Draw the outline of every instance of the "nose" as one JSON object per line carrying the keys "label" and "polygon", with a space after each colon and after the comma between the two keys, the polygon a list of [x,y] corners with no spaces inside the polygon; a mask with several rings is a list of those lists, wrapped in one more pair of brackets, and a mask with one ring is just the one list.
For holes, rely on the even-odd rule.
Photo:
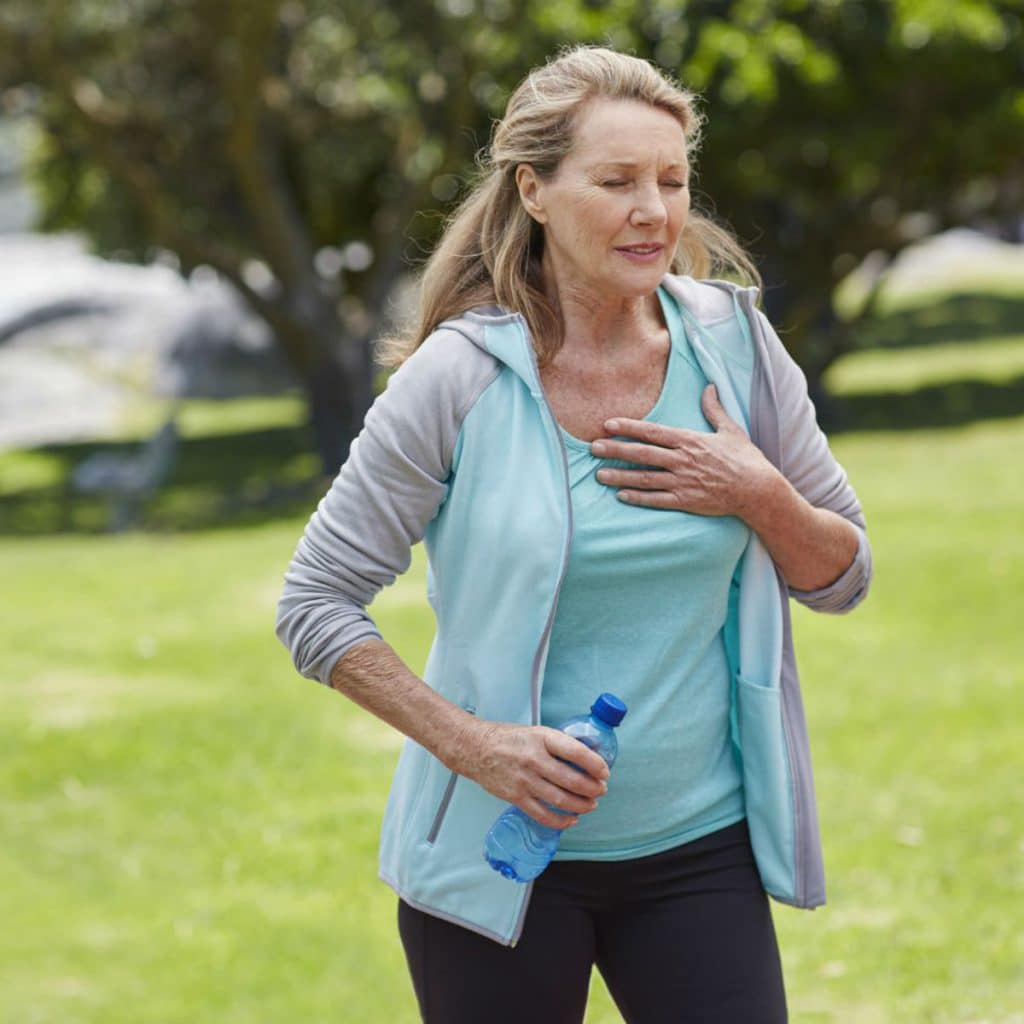
{"label": "nose", "polygon": [[652,183],[637,190],[634,208],[631,214],[631,222],[635,225],[653,225],[657,226],[665,223],[667,219],[667,210],[663,196],[657,183]]}

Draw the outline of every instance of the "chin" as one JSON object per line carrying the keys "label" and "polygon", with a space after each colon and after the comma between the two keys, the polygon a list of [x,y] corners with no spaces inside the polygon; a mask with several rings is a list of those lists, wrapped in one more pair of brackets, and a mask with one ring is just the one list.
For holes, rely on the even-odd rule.
{"label": "chin", "polygon": [[667,272],[667,268],[631,268],[625,273],[618,273],[613,280],[608,282],[607,286],[608,290],[617,292],[625,298],[640,298],[654,293]]}

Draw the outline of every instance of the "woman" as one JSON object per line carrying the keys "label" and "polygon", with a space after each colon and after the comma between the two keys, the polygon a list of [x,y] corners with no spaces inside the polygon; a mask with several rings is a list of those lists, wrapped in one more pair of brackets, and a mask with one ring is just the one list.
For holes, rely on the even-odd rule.
{"label": "woman", "polygon": [[[755,289],[702,279],[716,266],[757,278],[736,242],[690,209],[688,181],[699,128],[691,97],[643,61],[600,48],[576,48],[532,73],[512,95],[479,184],[453,218],[424,275],[419,328],[389,353],[399,368],[369,413],[347,462],[306,529],[287,575],[277,628],[301,672],[337,689],[407,735],[385,813],[379,875],[399,893],[399,928],[423,1017],[427,1022],[581,1022],[594,963],[628,1022],[786,1020],[784,988],[767,896],[805,908],[824,903],[824,885],[808,750],[788,619],[788,596],[822,611],[846,612],[863,598],[871,576],[870,555],[860,505],[816,424],[804,379],[753,302]],[[409,548],[422,538],[429,554],[428,592],[438,629],[421,681],[382,638],[364,608],[409,565]],[[499,877],[482,859],[482,837],[508,801],[565,832],[554,863],[526,887]],[[606,688],[627,703],[614,779],[596,753],[551,727],[583,710]]]}

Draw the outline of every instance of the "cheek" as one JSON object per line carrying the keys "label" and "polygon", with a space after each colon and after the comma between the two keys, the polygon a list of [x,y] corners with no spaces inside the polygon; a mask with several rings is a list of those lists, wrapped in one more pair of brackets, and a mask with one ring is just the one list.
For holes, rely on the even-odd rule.
{"label": "cheek", "polygon": [[688,193],[685,197],[681,197],[669,207],[669,221],[671,230],[676,234],[681,234],[686,225],[689,218],[690,206]]}
{"label": "cheek", "polygon": [[618,197],[600,190],[593,190],[581,195],[577,205],[578,216],[577,223],[581,236],[586,236],[595,241],[601,240],[604,236],[618,232],[628,219],[629,204]]}

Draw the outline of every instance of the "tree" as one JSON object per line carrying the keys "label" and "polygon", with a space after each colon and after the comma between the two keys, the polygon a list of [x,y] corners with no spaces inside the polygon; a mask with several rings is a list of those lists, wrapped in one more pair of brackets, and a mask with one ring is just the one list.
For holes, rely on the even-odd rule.
{"label": "tree", "polygon": [[708,120],[698,169],[697,199],[703,191],[754,250],[765,277],[768,311],[785,327],[784,339],[816,387],[825,368],[855,346],[859,321],[873,311],[870,299],[851,322],[837,319],[831,302],[837,284],[871,252],[891,260],[904,246],[952,225],[988,220],[1005,225],[1020,218],[1024,200],[1024,37],[1021,2],[974,0],[740,0],[678,4],[657,0],[638,6],[630,25],[638,50],[678,72],[685,84],[702,92]]}
{"label": "tree", "polygon": [[84,228],[99,252],[146,260],[157,247],[176,253],[184,270],[206,264],[225,276],[271,326],[307,392],[312,423],[325,473],[337,469],[371,399],[370,337],[396,278],[436,231],[436,219],[415,216],[449,201],[461,187],[457,176],[483,141],[472,130],[486,127],[503,98],[495,76],[522,58],[512,31],[513,7],[494,2],[488,28],[459,0],[437,5],[404,1],[372,6],[350,0],[228,0],[212,5],[196,0],[6,0],[0,12],[0,85],[9,102],[31,106],[43,139],[35,164],[44,199],[43,229]]}
{"label": "tree", "polygon": [[185,269],[206,263],[225,275],[270,324],[305,387],[325,472],[338,466],[371,398],[370,342],[398,274],[430,247],[444,211],[463,191],[476,153],[516,80],[564,43],[603,41],[651,58],[703,93],[708,123],[694,194],[737,228],[765,269],[767,305],[814,384],[831,361],[854,344],[855,324],[838,322],[831,309],[835,284],[870,251],[892,254],[921,234],[983,214],[1005,219],[1023,206],[1024,48],[1020,0],[483,0],[385,0],[372,6],[349,0],[124,0],[6,0],[0,11],[0,94],[33,105],[44,134],[36,168],[45,199],[44,228],[84,227],[99,251],[146,259],[155,246],[174,251]]}

